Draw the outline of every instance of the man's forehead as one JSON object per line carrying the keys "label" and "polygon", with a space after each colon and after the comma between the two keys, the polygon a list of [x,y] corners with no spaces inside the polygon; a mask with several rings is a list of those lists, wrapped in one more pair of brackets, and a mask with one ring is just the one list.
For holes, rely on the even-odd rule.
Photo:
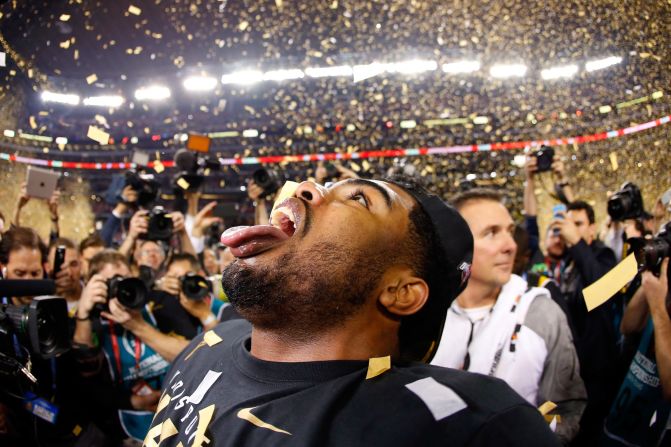
{"label": "man's forehead", "polygon": [[412,208],[416,202],[414,198],[406,191],[401,187],[395,184],[380,180],[364,179],[347,179],[330,186],[328,189],[332,189],[339,186],[346,186],[355,185],[379,188],[385,191],[387,196],[390,198],[390,205],[398,204],[408,208]]}

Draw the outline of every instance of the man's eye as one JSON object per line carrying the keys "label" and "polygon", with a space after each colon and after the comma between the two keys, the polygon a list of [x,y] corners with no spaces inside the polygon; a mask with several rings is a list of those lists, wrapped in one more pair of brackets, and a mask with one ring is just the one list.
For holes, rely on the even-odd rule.
{"label": "man's eye", "polygon": [[365,207],[368,208],[368,201],[365,195],[360,191],[355,191],[349,196],[349,200],[354,200],[358,202]]}

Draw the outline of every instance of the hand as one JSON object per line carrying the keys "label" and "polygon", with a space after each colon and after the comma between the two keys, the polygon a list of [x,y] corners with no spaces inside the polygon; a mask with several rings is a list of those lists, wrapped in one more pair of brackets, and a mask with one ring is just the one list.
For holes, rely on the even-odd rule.
{"label": "hand", "polygon": [[146,233],[148,229],[148,218],[147,218],[149,211],[145,210],[140,210],[135,213],[131,219],[129,228],[128,237],[129,237],[135,240],[141,235]]}
{"label": "hand", "polygon": [[567,217],[565,213],[560,213],[563,217],[563,219],[554,219],[550,224],[551,229],[556,227],[560,229],[560,235],[565,242],[570,246],[577,244],[581,238],[577,227],[571,219]]}
{"label": "hand", "polygon": [[156,282],[156,288],[167,293],[171,295],[178,296],[181,290],[181,281],[176,277],[169,276],[165,276]]}
{"label": "hand", "polygon": [[526,178],[529,180],[533,180],[534,177],[537,172],[537,159],[535,156],[531,156],[527,155],[524,167],[525,169]]}
{"label": "hand", "polygon": [[209,215],[216,206],[218,204],[215,202],[210,202],[196,215],[194,219],[194,223],[192,232],[192,236],[197,237],[203,236],[205,228],[208,228],[214,224],[222,222],[222,218],[211,216]]}
{"label": "hand", "polygon": [[61,192],[56,188],[48,201],[48,205],[50,213],[51,219],[53,221],[57,221],[59,216],[58,213],[58,208]]}
{"label": "hand", "polygon": [[114,298],[109,301],[109,312],[101,312],[101,316],[121,325],[128,330],[132,332],[137,326],[143,323],[143,320],[140,311],[128,309],[121,305],[117,298]]}
{"label": "hand", "polygon": [[567,181],[565,170],[565,166],[563,162],[559,156],[555,155],[551,167],[557,181],[559,182],[563,182]]}
{"label": "hand", "polygon": [[185,226],[185,219],[183,213],[175,211],[169,213],[173,223],[173,233],[178,233],[186,231]]}
{"label": "hand", "polygon": [[61,270],[56,274],[55,281],[56,291],[56,295],[60,296],[64,296],[67,292],[71,290],[74,284],[70,275],[67,270]]}
{"label": "hand", "polygon": [[315,171],[315,179],[317,183],[322,184],[326,178],[328,174],[328,172],[326,168],[325,167],[323,162],[320,162],[318,166]]}
{"label": "hand", "polygon": [[31,197],[28,195],[27,190],[27,182],[23,182],[20,187],[20,192],[18,202],[17,204],[18,208],[23,208],[29,201]]}
{"label": "hand", "polygon": [[205,299],[197,300],[191,300],[186,297],[183,293],[179,293],[179,300],[180,304],[188,313],[202,321],[208,318],[211,312],[209,304]]}
{"label": "hand", "polygon": [[105,278],[104,278],[99,274],[95,274],[89,281],[84,288],[77,307],[77,317],[81,319],[89,318],[91,311],[95,305],[99,303],[102,304],[106,303],[108,290]]}
{"label": "hand", "polygon": [[131,406],[136,410],[148,411],[153,412],[155,411],[159,401],[161,395],[161,391],[153,390],[150,394],[144,395],[140,395],[132,394],[130,400]]}
{"label": "hand", "polygon": [[135,190],[129,185],[129,186],[124,187],[121,193],[121,197],[124,202],[129,203],[133,203],[137,201],[138,197],[138,192]]}
{"label": "hand", "polygon": [[259,186],[252,180],[249,180],[247,186],[248,197],[253,201],[257,201],[264,200],[262,196],[263,192],[263,189]]}
{"label": "hand", "polygon": [[666,312],[666,299],[668,291],[667,273],[669,258],[665,258],[661,266],[660,277],[655,277],[650,271],[645,271],[642,275],[642,287],[650,309],[664,309]]}

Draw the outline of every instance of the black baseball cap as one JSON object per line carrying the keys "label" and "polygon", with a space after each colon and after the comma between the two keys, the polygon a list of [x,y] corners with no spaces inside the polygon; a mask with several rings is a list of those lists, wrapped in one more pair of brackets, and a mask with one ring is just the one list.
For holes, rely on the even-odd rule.
{"label": "black baseball cap", "polygon": [[402,319],[399,334],[401,360],[430,362],[436,351],[441,338],[448,309],[453,301],[466,287],[470,275],[473,256],[473,237],[467,223],[457,210],[436,196],[428,193],[421,188],[410,186],[401,179],[393,178],[386,181],[401,187],[412,196],[430,219],[436,236],[434,243],[441,255],[436,259],[431,259],[430,262],[440,264],[437,270],[441,274],[426,278],[429,289],[429,296],[426,303],[417,313]]}

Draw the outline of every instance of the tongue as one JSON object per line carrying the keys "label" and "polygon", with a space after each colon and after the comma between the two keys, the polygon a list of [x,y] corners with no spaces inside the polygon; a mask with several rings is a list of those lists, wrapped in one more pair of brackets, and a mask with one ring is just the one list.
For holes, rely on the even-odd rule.
{"label": "tongue", "polygon": [[270,225],[259,225],[255,226],[240,226],[227,229],[221,236],[221,243],[227,246],[231,249],[231,253],[236,257],[248,257],[256,255],[271,248],[289,238],[289,236],[279,229]]}

